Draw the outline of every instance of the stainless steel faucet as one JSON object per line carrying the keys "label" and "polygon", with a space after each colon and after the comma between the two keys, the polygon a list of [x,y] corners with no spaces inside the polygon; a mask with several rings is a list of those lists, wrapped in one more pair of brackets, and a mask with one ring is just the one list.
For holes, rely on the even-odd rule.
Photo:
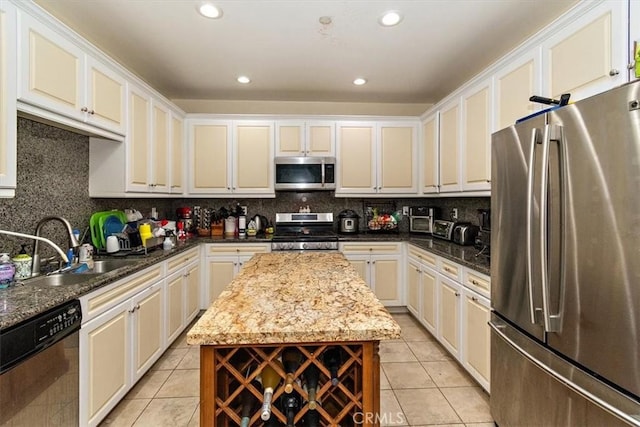
{"label": "stainless steel faucet", "polygon": [[[37,224],[35,232],[35,237],[40,237],[41,230],[44,224],[52,220],[60,221],[65,227],[67,231],[69,239],[69,247],[74,249],[80,246],[80,244],[74,235],[72,227],[68,220],[62,217],[56,216],[48,216],[41,219]],[[40,270],[39,240],[36,240],[34,245],[32,259],[32,276],[39,275]],[[66,256],[62,256],[67,262],[70,260],[66,260]]]}

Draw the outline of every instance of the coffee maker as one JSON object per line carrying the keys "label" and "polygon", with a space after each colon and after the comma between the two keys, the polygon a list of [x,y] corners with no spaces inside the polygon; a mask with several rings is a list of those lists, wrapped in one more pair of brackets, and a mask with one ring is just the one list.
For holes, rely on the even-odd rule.
{"label": "coffee maker", "polygon": [[480,228],[477,234],[474,245],[479,251],[477,255],[483,255],[490,256],[491,233],[490,214],[490,209],[478,209],[478,220]]}

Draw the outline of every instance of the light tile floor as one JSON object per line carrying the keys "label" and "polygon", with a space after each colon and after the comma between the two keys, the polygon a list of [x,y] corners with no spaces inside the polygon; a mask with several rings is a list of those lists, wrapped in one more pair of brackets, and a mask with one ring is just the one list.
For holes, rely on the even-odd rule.
{"label": "light tile floor", "polygon": [[[408,314],[393,314],[402,329],[402,339],[380,342],[381,370],[381,424],[386,426],[494,427],[489,410],[489,397],[479,385],[463,370],[431,335]],[[199,425],[199,349],[187,345],[185,332],[104,420],[100,426],[190,427]]]}

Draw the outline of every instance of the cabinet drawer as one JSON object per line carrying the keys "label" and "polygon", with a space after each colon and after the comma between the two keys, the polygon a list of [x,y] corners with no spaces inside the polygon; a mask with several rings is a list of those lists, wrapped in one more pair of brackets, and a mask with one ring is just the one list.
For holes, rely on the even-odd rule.
{"label": "cabinet drawer", "polygon": [[439,272],[448,277],[461,283],[462,277],[462,272],[463,268],[459,265],[453,262],[447,260],[441,259],[440,261]]}
{"label": "cabinet drawer", "polygon": [[169,274],[173,273],[176,270],[185,266],[186,264],[195,260],[198,258],[198,248],[194,248],[172,258],[167,261],[168,273]]}
{"label": "cabinet drawer", "polygon": [[430,253],[413,245],[409,245],[408,250],[409,256],[419,260],[422,264],[436,268],[437,259],[436,255]]}
{"label": "cabinet drawer", "polygon": [[207,255],[236,255],[243,254],[266,253],[270,251],[270,244],[242,244],[238,245],[220,244],[211,244],[207,246],[206,251]]}
{"label": "cabinet drawer", "polygon": [[401,243],[379,243],[373,242],[365,243],[354,243],[348,242],[340,244],[341,252],[345,253],[356,254],[356,253],[363,254],[388,253],[393,253],[400,252],[400,247]]}
{"label": "cabinet drawer", "polygon": [[487,276],[469,269],[465,269],[464,273],[464,277],[463,284],[467,287],[475,291],[488,298],[490,295],[490,278]]}
{"label": "cabinet drawer", "polygon": [[120,302],[158,281],[163,278],[163,264],[161,263],[123,280],[117,282],[105,288],[98,291],[93,295],[89,294],[84,307],[87,321],[96,315],[101,313]]}

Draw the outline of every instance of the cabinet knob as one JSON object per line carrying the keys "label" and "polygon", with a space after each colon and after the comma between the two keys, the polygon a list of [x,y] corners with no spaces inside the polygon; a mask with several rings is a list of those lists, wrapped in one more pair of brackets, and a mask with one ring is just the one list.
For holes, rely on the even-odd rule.
{"label": "cabinet knob", "polygon": [[472,301],[477,302],[478,300],[476,297],[472,296],[471,299]]}
{"label": "cabinet knob", "polygon": [[627,65],[627,69],[630,70],[634,69],[636,64],[636,63],[637,62],[633,61],[631,62]]}
{"label": "cabinet knob", "polygon": [[474,279],[472,279],[471,282],[473,285],[479,285],[479,282]]}
{"label": "cabinet knob", "polygon": [[93,110],[91,110],[87,112],[91,115],[94,115],[95,113],[95,111]]}
{"label": "cabinet knob", "polygon": [[609,72],[610,77],[611,76],[615,76],[619,74],[620,73],[619,70],[615,69],[611,69]]}
{"label": "cabinet knob", "polygon": [[227,187],[227,190],[231,190],[231,188],[229,187]]}
{"label": "cabinet knob", "polygon": [[372,261],[372,264],[375,264],[375,261]]}
{"label": "cabinet knob", "polygon": [[416,268],[415,271],[419,273],[421,272],[420,269]]}
{"label": "cabinet knob", "polygon": [[459,292],[455,292],[455,296],[457,297],[461,295],[460,294]]}
{"label": "cabinet knob", "polygon": [[81,110],[81,112],[86,112],[84,113],[88,112],[88,108],[86,107],[82,107]]}

